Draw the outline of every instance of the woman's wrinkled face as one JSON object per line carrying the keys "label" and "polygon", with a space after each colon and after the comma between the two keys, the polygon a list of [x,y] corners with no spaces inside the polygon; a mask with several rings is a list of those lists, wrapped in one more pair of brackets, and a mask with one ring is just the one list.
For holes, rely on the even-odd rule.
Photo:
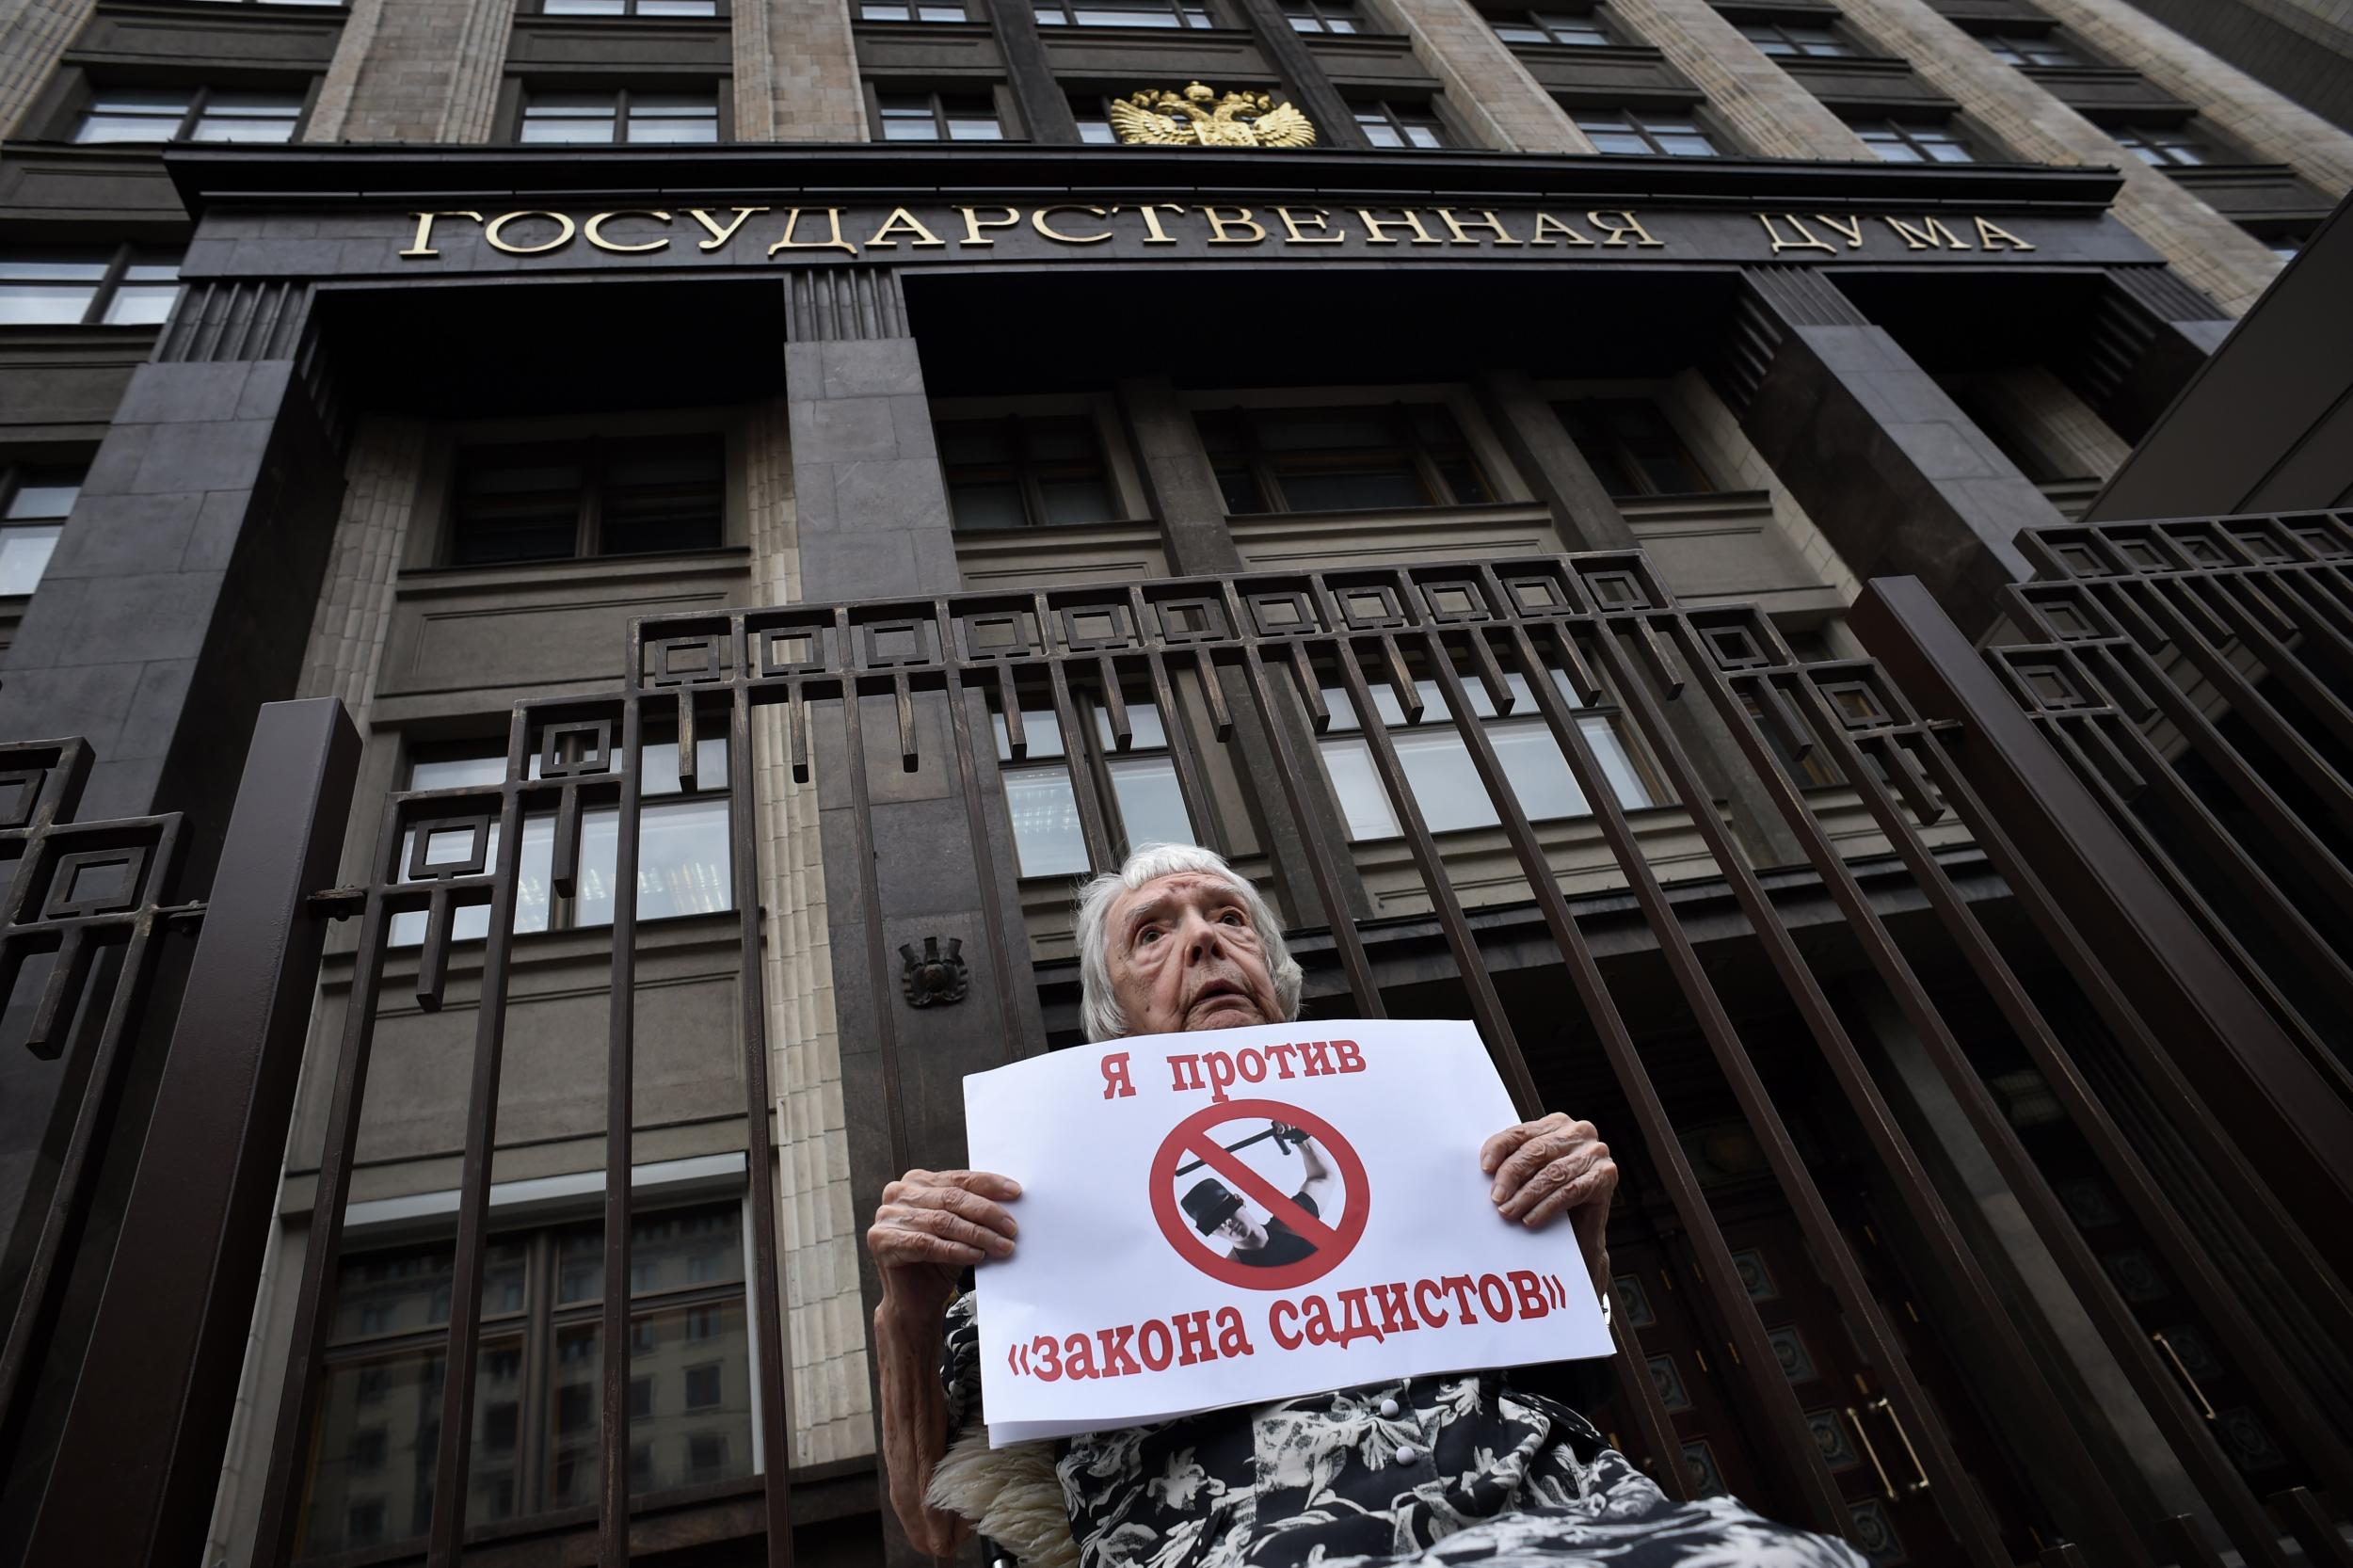
{"label": "woman's wrinkled face", "polygon": [[1107,916],[1107,965],[1114,995],[1131,1035],[1234,1028],[1282,1020],[1265,949],[1240,889],[1223,876],[1185,871],[1151,881],[1115,900]]}

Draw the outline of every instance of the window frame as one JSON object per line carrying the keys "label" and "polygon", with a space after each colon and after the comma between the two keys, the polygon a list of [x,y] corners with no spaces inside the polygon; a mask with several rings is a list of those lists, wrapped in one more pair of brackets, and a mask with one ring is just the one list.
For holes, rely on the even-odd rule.
{"label": "window frame", "polygon": [[[184,286],[177,275],[185,251],[171,255],[173,298],[160,322],[111,322],[105,319],[125,287],[158,287],[152,280],[129,279],[131,267],[159,265],[164,250],[125,241],[108,250],[78,250],[72,248],[37,248],[21,250],[0,246],[0,262],[16,261],[34,263],[52,259],[62,264],[88,264],[91,259],[103,257],[104,271],[100,279],[88,284],[92,292],[79,322],[49,322],[0,323],[0,332],[27,329],[112,327],[158,331],[168,325]],[[79,286],[82,280],[62,279],[56,280]],[[8,280],[0,279],[0,288]]]}
{"label": "window frame", "polygon": [[[427,535],[433,541],[431,558],[419,565],[462,570],[512,570],[682,556],[706,556],[735,548],[740,537],[737,444],[729,428],[699,422],[671,427],[640,428],[626,424],[570,423],[550,431],[454,432],[443,456],[438,528]],[[574,544],[568,554],[488,561],[463,561],[458,558],[462,485],[469,453],[534,448],[579,452],[584,481],[575,504]],[[601,548],[606,460],[613,447],[650,441],[700,440],[716,442],[719,456],[719,536],[712,546],[674,551],[609,552]]]}
{"label": "window frame", "polygon": [[[1394,148],[1366,136],[1376,151],[1423,152],[1458,149],[1464,144],[1449,119],[1440,108],[1436,95],[1418,101],[1385,98],[1349,97],[1348,107],[1360,134],[1365,134],[1369,119],[1385,125],[1400,140]],[[1430,136],[1432,146],[1414,140],[1414,133],[1418,130]]]}
{"label": "window frame", "polygon": [[[1769,57],[1799,62],[1832,58],[1848,59],[1866,57],[1870,54],[1836,24],[1836,19],[1766,15],[1737,20],[1735,24],[1741,35]],[[1825,54],[1789,34],[1791,29],[1824,35],[1835,48]],[[1754,36],[1758,32],[1771,33],[1779,47],[1769,46],[1769,42]]]}
{"label": "window frame", "polygon": [[[1604,134],[1633,136],[1646,144],[1644,152],[1596,150],[1596,155],[1619,157],[1716,158],[1737,155],[1738,149],[1712,124],[1696,104],[1676,107],[1584,104],[1569,108],[1570,118],[1590,140],[1596,132],[1587,120],[1606,117],[1625,121],[1625,126],[1603,126]],[[1658,141],[1659,136],[1695,136],[1710,149],[1706,153],[1671,152]],[[1649,121],[1653,118],[1688,122],[1689,132],[1670,127],[1663,131]]]}
{"label": "window frame", "polygon": [[[1091,0],[1017,0],[1030,6],[1037,26],[1058,32],[1081,32],[1085,31],[1172,33],[1216,30],[1232,25],[1222,20],[1209,0],[1136,0],[1127,5],[1112,4],[1102,8],[1131,10],[1140,15],[1163,11],[1175,19],[1175,25],[1116,22],[1078,22],[1076,13]],[[1101,7],[1103,0],[1093,0]]]}
{"label": "window frame", "polygon": [[[1187,409],[1213,470],[1228,469],[1199,423],[1205,417],[1233,419],[1242,432],[1241,461],[1263,506],[1257,511],[1233,511],[1222,471],[1218,476],[1227,518],[1280,515],[1402,510],[1417,511],[1497,504],[1510,497],[1495,456],[1483,448],[1475,430],[1452,399],[1445,395],[1399,395],[1394,393],[1374,398],[1293,401],[1222,400],[1212,393],[1188,399]],[[1282,455],[1264,445],[1257,421],[1265,416],[1370,410],[1385,416],[1400,442],[1387,450],[1404,453],[1428,499],[1408,507],[1294,507],[1282,490]],[[1484,499],[1460,500],[1409,410],[1426,407],[1441,410],[1463,439],[1462,453],[1486,494]]]}
{"label": "window frame", "polygon": [[[1999,62],[2022,71],[2045,70],[2073,70],[2098,67],[2099,63],[2055,24],[2039,30],[2024,26],[2002,26],[1974,31],[1971,36]],[[2065,60],[2039,60],[2029,57],[2040,51],[2066,55]]]}
{"label": "window frame", "polygon": [[861,0],[857,13],[853,16],[854,26],[903,26],[924,27],[965,25],[975,24],[987,24],[990,19],[984,8],[984,0],[947,0],[958,8],[961,14],[954,18],[922,16],[920,12],[927,8],[924,0],[873,0],[878,4],[895,4],[910,13],[904,18],[875,18],[863,15],[865,0]]}
{"label": "window frame", "polygon": [[[961,526],[965,534],[1018,534],[1027,530],[1095,527],[1133,520],[1104,431],[1092,408],[1000,407],[985,412],[952,412],[953,404],[935,403],[930,411],[936,450],[939,452],[943,485],[949,495],[952,528],[955,484],[951,476],[946,441],[940,439],[942,425],[1001,425],[1014,486],[1020,499],[1024,520],[1018,527],[990,528]],[[1096,470],[1111,516],[1085,522],[1060,523],[1048,520],[1043,480],[1050,476],[1057,460],[1037,458],[1031,450],[1030,429],[1047,422],[1073,421],[1082,426],[1093,443]]]}
{"label": "window frame", "polygon": [[[734,140],[731,79],[728,74],[710,75],[698,72],[671,75],[654,74],[632,76],[624,81],[582,77],[568,73],[518,74],[506,78],[513,107],[502,118],[510,130],[510,144],[520,147],[712,146]],[[626,136],[630,122],[629,99],[632,93],[678,93],[708,87],[712,94],[713,136],[710,142],[633,142]],[[614,93],[613,136],[605,140],[525,142],[524,133],[534,94],[608,92]]]}
{"label": "window frame", "polygon": [[[1980,144],[1969,128],[1956,115],[1932,116],[1888,113],[1847,120],[1849,125],[1881,162],[1929,165],[1978,164]],[[1881,133],[1920,155],[1912,159],[1889,159],[1880,152],[1881,142],[1872,140],[1866,132]],[[1957,148],[1961,155],[1957,158],[1938,158],[1930,151],[1939,146]],[[1941,132],[1943,136],[1921,139],[1922,132]]]}
{"label": "window frame", "polygon": [[[1036,884],[1088,874],[1085,866],[1029,872],[1021,866],[1021,833],[1012,815],[1012,782],[1026,776],[1058,776],[1072,792],[1073,809],[1078,811],[1079,769],[1084,769],[1085,784],[1101,811],[1114,867],[1140,842],[1119,795],[1118,764],[1164,762],[1187,821],[1188,841],[1208,845],[1223,841],[1212,791],[1196,800],[1185,778],[1189,770],[1198,777],[1207,759],[1197,745],[1189,753],[1191,767],[1177,760],[1172,734],[1181,735],[1189,747],[1195,742],[1183,696],[1172,681],[1168,694],[1176,712],[1160,711],[1156,696],[1123,689],[1122,696],[1130,717],[1131,745],[1124,751],[1113,747],[1107,711],[1093,690],[1072,683],[1066,688],[1071,715],[1082,736],[1076,752],[1050,690],[1020,690],[1028,756],[1013,760],[998,697],[992,696],[989,705],[992,731],[1017,882]],[[1135,736],[1134,720],[1139,710],[1152,710],[1163,737],[1159,744],[1147,744]],[[1037,718],[1051,713],[1060,748],[1048,755],[1038,752]],[[1080,850],[1084,858],[1083,816],[1081,811]]]}
{"label": "window frame", "polygon": [[[88,463],[45,462],[9,458],[0,460],[0,539],[14,532],[52,527],[57,531],[33,585],[19,593],[0,592],[0,603],[28,600],[37,590],[57,548],[63,541],[65,528],[87,483]],[[60,476],[72,473],[74,495],[65,512],[47,518],[17,518],[11,515],[20,496],[28,488],[62,488]]]}
{"label": "window frame", "polygon": [[[1561,429],[1612,501],[1719,494],[1723,488],[1657,397],[1638,392],[1553,396],[1546,400]],[[1611,491],[1564,411],[1577,405],[1594,405],[1603,407],[1638,406],[1646,408],[1676,448],[1675,453],[1689,471],[1704,482],[1704,489],[1670,490],[1658,488],[1641,456],[1623,437],[1603,424],[1595,430],[1597,440],[1608,442],[1612,461],[1638,488],[1623,494]]]}
{"label": "window frame", "polygon": [[[1534,6],[1484,8],[1481,16],[1509,49],[1529,48],[1585,49],[1620,47],[1626,43],[1597,4],[1584,7],[1570,4],[1559,6]],[[1586,24],[1596,37],[1561,37],[1548,19],[1577,18]],[[1499,23],[1529,28],[1545,35],[1542,40],[1511,38],[1502,34]]]}
{"label": "window frame", "polygon": [[[2166,171],[2181,168],[2226,167],[2245,160],[2215,138],[2193,118],[2165,123],[2122,121],[2102,125],[2104,132],[2126,152],[2150,167]],[[2172,148],[2190,148],[2204,155],[2192,158],[2176,157],[2166,150]]]}
{"label": "window frame", "polygon": [[[560,1300],[561,1242],[567,1234],[601,1223],[600,1209],[568,1205],[555,1213],[518,1213],[504,1226],[494,1208],[484,1248],[522,1240],[523,1305],[511,1311],[482,1309],[480,1343],[511,1337],[518,1339],[520,1368],[514,1459],[514,1507],[497,1522],[509,1525],[583,1505],[551,1502],[557,1400],[556,1353],[565,1332],[603,1323],[603,1297],[566,1304]],[[744,1355],[752,1438],[743,1461],[744,1478],[760,1474],[760,1394],[758,1378],[749,1374],[754,1358],[754,1254],[746,1228],[746,1195],[737,1185],[723,1192],[686,1192],[632,1203],[632,1224],[665,1215],[726,1208],[734,1211],[741,1268],[734,1281],[689,1283],[639,1293],[632,1279],[628,1314],[633,1330],[640,1313],[669,1312],[732,1304],[742,1312],[745,1332]],[[447,1316],[418,1328],[328,1338],[321,1348],[317,1395],[324,1401],[335,1369],[389,1357],[447,1352]],[[421,1236],[394,1234],[345,1245],[344,1265],[454,1247],[452,1232]],[[309,1561],[419,1539],[412,1533],[389,1533],[379,1542],[326,1553],[297,1550],[296,1561]],[[326,1458],[323,1429],[312,1453],[301,1457],[307,1483],[314,1485],[318,1466]],[[677,1486],[630,1495],[642,1501],[710,1483],[690,1480]],[[340,1278],[325,1303],[331,1324]],[[299,1529],[307,1547],[311,1526],[306,1509]],[[471,1422],[480,1414],[482,1386],[477,1376],[477,1411],[466,1414]]]}
{"label": "window frame", "polygon": [[[302,77],[298,92],[286,86],[295,79],[290,76],[280,83],[248,84],[211,82],[99,82],[89,80],[85,73],[65,137],[72,145],[130,147],[171,145],[292,145],[299,143],[311,118],[321,81],[315,74]],[[192,135],[204,121],[216,93],[292,92],[298,101],[284,141],[200,142]],[[170,135],[151,138],[133,137],[82,140],[79,132],[98,111],[95,105],[107,92],[124,90],[184,90],[189,93],[189,101]]]}
{"label": "window frame", "polygon": [[624,8],[619,12],[554,11],[548,8],[548,0],[532,0],[521,14],[549,21],[596,23],[616,21],[645,22],[660,24],[731,21],[731,0],[707,0],[715,8],[712,13],[647,13],[638,8],[649,0],[619,0]]}
{"label": "window frame", "polygon": [[[1349,37],[1378,36],[1378,29],[1364,26],[1367,18],[1356,0],[1279,0],[1278,8],[1292,31],[1305,37]],[[1312,24],[1303,26],[1302,21]]]}
{"label": "window frame", "polygon": [[[952,145],[960,140],[976,145],[993,145],[1029,139],[1021,132],[1006,88],[1000,83],[955,84],[943,88],[925,83],[920,85],[868,76],[862,84],[870,127],[876,144],[895,140],[921,145]],[[883,107],[883,98],[926,96],[936,135],[931,138],[888,137]],[[949,100],[965,96],[987,98],[991,116],[1000,133],[996,138],[956,138],[950,135],[951,117],[946,105]]]}

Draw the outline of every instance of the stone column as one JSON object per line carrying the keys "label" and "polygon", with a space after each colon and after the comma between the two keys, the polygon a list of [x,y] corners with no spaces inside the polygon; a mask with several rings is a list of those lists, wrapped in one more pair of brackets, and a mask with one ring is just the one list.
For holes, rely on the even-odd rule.
{"label": "stone column", "polygon": [[1479,134],[1483,145],[1501,151],[1580,154],[1593,152],[1593,145],[1561,106],[1497,35],[1488,20],[1466,0],[1378,0],[1378,7],[1399,30],[1412,39],[1417,58],[1444,83],[1449,105]]}
{"label": "stone column", "polygon": [[747,141],[864,141],[870,137],[847,0],[733,0],[732,37],[736,139]]}
{"label": "stone column", "polygon": [[1611,10],[1627,21],[1679,71],[1705,93],[1709,111],[1729,125],[1750,152],[1771,157],[1874,161],[1875,155],[1849,127],[1705,0],[1611,0]]}
{"label": "stone column", "polygon": [[305,133],[305,141],[478,143],[490,139],[516,0],[352,0],[350,12]]}
{"label": "stone column", "polygon": [[1994,622],[2000,587],[2032,575],[2014,540],[2019,530],[2062,520],[2050,503],[1885,330],[1872,324],[1827,280],[1801,267],[1748,267],[1734,339],[1756,347],[1719,374],[1727,403],[1739,412],[1741,429],[1858,576],[1907,573],[1921,577],[1963,630],[1975,635]]}
{"label": "stone column", "polygon": [[0,135],[19,135],[18,120],[44,88],[64,52],[95,10],[94,0],[0,0]]}
{"label": "stone column", "polygon": [[2125,178],[2114,209],[2118,216],[2233,315],[2242,314],[2283,266],[2265,244],[2112,140],[2104,131],[2025,75],[1993,57],[1982,45],[1924,0],[1849,0],[1844,14],[1890,52],[1907,56],[1924,80],[1958,104],[2021,159],[2049,164],[2115,166]]}
{"label": "stone column", "polygon": [[2353,136],[2187,38],[2153,21],[2123,0],[2037,0],[2041,9],[2110,59],[2137,71],[2169,93],[2198,106],[2200,116],[2264,162],[2285,164],[2337,201],[2353,190]]}

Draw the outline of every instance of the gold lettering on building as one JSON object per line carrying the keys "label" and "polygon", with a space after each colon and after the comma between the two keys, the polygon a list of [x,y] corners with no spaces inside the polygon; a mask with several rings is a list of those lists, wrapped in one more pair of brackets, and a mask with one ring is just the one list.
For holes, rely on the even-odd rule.
{"label": "gold lettering on building", "polygon": [[1842,218],[1830,215],[1815,214],[1815,218],[1845,238],[1849,248],[1860,248],[1863,244],[1863,219],[1859,216]]}
{"label": "gold lettering on building", "polygon": [[1369,209],[1355,208],[1357,215],[1368,229],[1367,244],[1392,245],[1401,243],[1385,233],[1385,229],[1396,228],[1409,229],[1415,237],[1409,243],[1416,245],[1440,245],[1446,243],[1428,233],[1417,210],[1409,208],[1392,209],[1401,214],[1398,218],[1375,219]]}
{"label": "gold lettering on building", "polygon": [[968,246],[992,246],[997,242],[991,237],[984,237],[980,231],[985,228],[1007,228],[1016,226],[1021,221],[1021,210],[1016,207],[1006,206],[1000,209],[1005,216],[1000,218],[983,220],[978,216],[980,209],[972,206],[958,205],[955,210],[963,215],[965,223],[965,234],[961,244]]}
{"label": "gold lettering on building", "polygon": [[1115,236],[1110,230],[1085,234],[1067,233],[1048,225],[1048,219],[1054,215],[1064,213],[1084,213],[1099,219],[1108,217],[1111,214],[1101,206],[1063,204],[1038,208],[1032,215],[1032,227],[1043,237],[1062,244],[1087,245],[1110,241]]}
{"label": "gold lettering on building", "polygon": [[1459,219],[1452,209],[1442,207],[1435,210],[1451,235],[1450,244],[1475,246],[1481,243],[1477,237],[1467,232],[1466,229],[1484,229],[1492,233],[1497,246],[1517,246],[1523,243],[1511,234],[1493,210],[1481,210],[1477,216],[1466,221]]}
{"label": "gold lettering on building", "polygon": [[1883,218],[1892,230],[1904,240],[1907,249],[1949,248],[1967,251],[1973,248],[1934,216],[1927,216],[1923,221],[1924,227],[1916,229],[1901,219],[1890,216]]}
{"label": "gold lettering on building", "polygon": [[726,244],[749,216],[770,211],[766,206],[741,206],[731,209],[733,216],[724,227],[714,222],[706,209],[687,209],[688,213],[713,237],[697,242],[697,248],[704,252],[714,251]]}
{"label": "gold lettering on building", "polygon": [[600,228],[607,220],[624,216],[640,216],[656,218],[666,225],[672,219],[667,211],[625,209],[595,214],[585,220],[582,232],[591,247],[615,253],[638,253],[661,250],[670,244],[667,234],[643,243],[626,244],[605,238]]}
{"label": "gold lettering on building", "polygon": [[1605,247],[1613,247],[1629,243],[1628,236],[1639,236],[1631,241],[1638,248],[1663,248],[1664,243],[1653,237],[1631,210],[1590,211],[1586,215],[1592,226],[1609,236],[1600,243]]}
{"label": "gold lettering on building", "polygon": [[1784,249],[1817,249],[1834,253],[1835,248],[1813,232],[1796,214],[1778,214],[1781,221],[1794,230],[1799,237],[1785,238],[1775,225],[1775,215],[1760,213],[1755,215],[1765,229],[1769,240],[1772,254],[1779,255]]}
{"label": "gold lettering on building", "polygon": [[946,248],[946,242],[942,240],[904,207],[894,207],[865,245],[866,248],[895,248],[900,242],[895,236],[903,233],[914,236],[906,242],[914,248]]}
{"label": "gold lettering on building", "polygon": [[795,207],[787,209],[785,229],[782,237],[768,248],[767,254],[773,256],[782,251],[799,249],[837,248],[854,255],[857,254],[856,248],[841,236],[840,209],[830,207],[824,209],[828,224],[828,238],[822,241],[795,240],[794,233],[804,209]]}
{"label": "gold lettering on building", "polygon": [[[560,248],[572,239],[577,230],[575,220],[568,215],[554,212],[511,212],[493,219],[486,226],[485,236],[490,246],[503,252],[517,255],[543,254]],[[536,246],[520,246],[507,243],[501,237],[507,225],[532,218],[546,218],[559,225],[555,238]]]}
{"label": "gold lettering on building", "polygon": [[1164,230],[1157,214],[1162,211],[1181,214],[1187,209],[1180,203],[1150,203],[1137,206],[1134,210],[1143,216],[1147,232],[1147,237],[1144,243],[1150,245],[1172,245],[1178,242]]}
{"label": "gold lettering on building", "polygon": [[440,253],[431,246],[431,230],[436,219],[443,217],[466,217],[481,223],[481,216],[478,212],[461,211],[415,212],[411,216],[418,221],[412,247],[398,252],[399,256],[408,258],[436,258]]}
{"label": "gold lettering on building", "polygon": [[[1596,243],[1567,222],[1547,212],[1538,211],[1531,243],[1537,246],[1564,245],[1570,247],[1592,247]],[[1548,235],[1559,235],[1557,239],[1547,238]]]}
{"label": "gold lettering on building", "polygon": [[[1238,207],[1229,210],[1237,216],[1229,218],[1221,216],[1224,209],[1211,205],[1198,208],[1210,226],[1211,233],[1209,243],[1215,245],[1257,245],[1269,237],[1266,229],[1255,220],[1249,208]],[[1247,232],[1228,232],[1241,230]]]}
{"label": "gold lettering on building", "polygon": [[[1988,251],[2009,248],[2023,251],[2033,251],[2037,247],[2009,231],[1980,216],[1973,218],[1980,246]],[[1997,244],[1996,240],[2007,242],[2007,246]]]}
{"label": "gold lettering on building", "polygon": [[[1285,231],[1285,244],[1321,245],[1344,243],[1348,236],[1345,229],[1336,232],[1327,232],[1330,215],[1328,210],[1321,208],[1303,209],[1306,216],[1301,216],[1301,211],[1286,206],[1278,206],[1272,209]],[[1301,232],[1301,224],[1310,226],[1319,232],[1313,237]]]}

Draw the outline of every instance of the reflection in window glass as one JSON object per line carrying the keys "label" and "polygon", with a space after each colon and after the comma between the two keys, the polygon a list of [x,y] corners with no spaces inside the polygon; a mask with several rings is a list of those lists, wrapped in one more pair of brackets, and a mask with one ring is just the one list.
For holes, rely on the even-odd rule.
{"label": "reflection in window glass", "polygon": [[78,498],[81,477],[77,471],[34,471],[22,476],[6,501],[5,522],[0,522],[0,596],[29,594],[36,588],[52,556],[64,521]]}

